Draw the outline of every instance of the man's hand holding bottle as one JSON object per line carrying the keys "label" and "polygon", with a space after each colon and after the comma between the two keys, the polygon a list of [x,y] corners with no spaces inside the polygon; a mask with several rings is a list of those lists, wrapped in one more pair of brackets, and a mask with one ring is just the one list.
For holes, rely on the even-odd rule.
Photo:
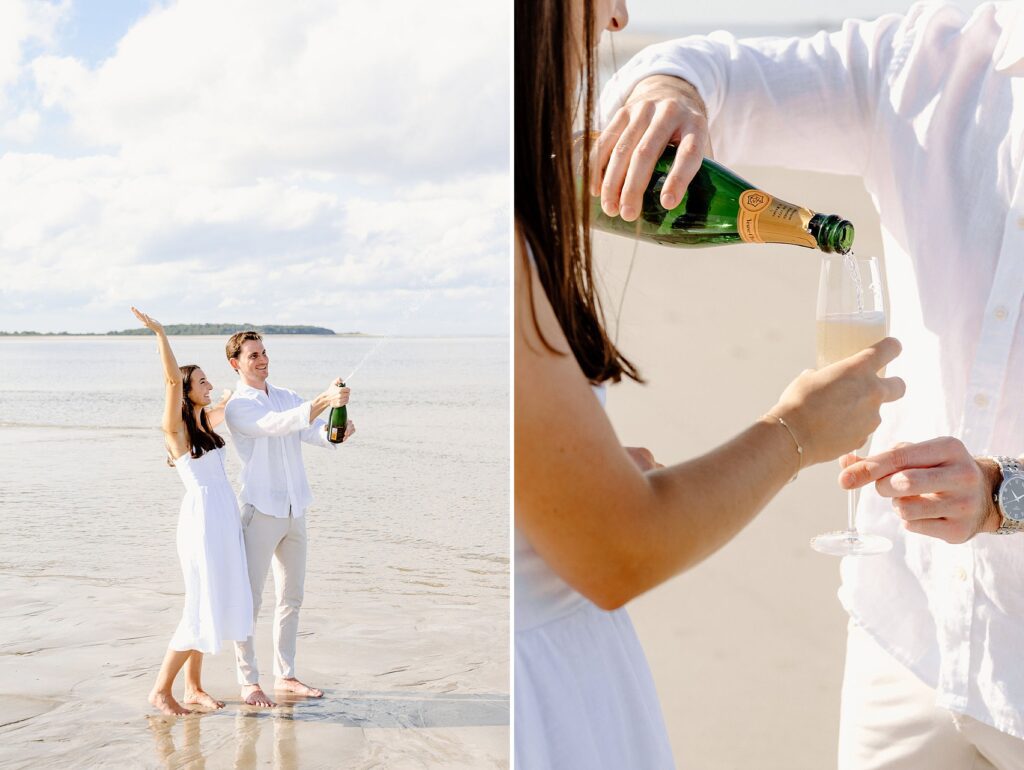
{"label": "man's hand holding bottle", "polygon": [[593,147],[590,160],[590,191],[592,196],[600,196],[602,208],[606,214],[632,222],[639,216],[644,191],[655,169],[655,165],[667,145],[678,146],[676,158],[661,193],[661,204],[668,210],[678,205],[705,157],[713,157],[705,105],[695,88],[685,80],[671,76],[661,75],[646,78],[638,83],[623,107],[618,110]]}
{"label": "man's hand holding bottle", "polygon": [[350,389],[342,383],[342,379],[338,378],[321,394],[327,399],[327,406],[331,408],[337,408],[348,405],[350,395]]}
{"label": "man's hand holding bottle", "polygon": [[[343,384],[341,378],[337,378],[320,394],[313,400],[310,412],[310,422],[326,410],[338,409],[344,407],[349,403],[351,390]],[[350,420],[346,420],[343,441],[348,439],[355,431],[354,423]]]}

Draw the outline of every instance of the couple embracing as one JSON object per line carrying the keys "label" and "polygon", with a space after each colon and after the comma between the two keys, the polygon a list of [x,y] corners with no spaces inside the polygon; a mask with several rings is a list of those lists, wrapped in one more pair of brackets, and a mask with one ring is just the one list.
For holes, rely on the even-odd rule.
{"label": "couple embracing", "polygon": [[[248,705],[270,707],[277,705],[261,689],[254,642],[255,623],[268,570],[273,562],[276,600],[274,635],[276,689],[319,698],[324,693],[299,681],[295,675],[295,651],[299,611],[302,603],[306,558],[305,512],[312,500],[301,456],[301,442],[332,449],[321,414],[325,409],[347,405],[350,391],[337,381],[309,402],[268,382],[269,360],[260,335],[253,330],[233,334],[225,347],[229,365],[240,375],[236,389],[214,406],[210,397],[213,387],[197,365],[178,366],[162,325],[133,306],[132,311],[144,326],[156,334],[165,377],[166,393],[162,426],[167,452],[186,488],[177,528],[177,548],[184,576],[186,594],[182,618],[171,640],[149,700],[161,712],[172,717],[191,713],[187,706],[221,709],[225,704],[206,693],[201,684],[202,655],[219,652],[222,640],[234,641],[241,698]],[[214,431],[221,422],[226,422],[242,462],[241,487],[237,501],[225,471],[224,439]],[[172,695],[172,685],[180,669],[185,668],[185,696],[181,705]],[[345,429],[346,440],[355,430],[350,420]]]}

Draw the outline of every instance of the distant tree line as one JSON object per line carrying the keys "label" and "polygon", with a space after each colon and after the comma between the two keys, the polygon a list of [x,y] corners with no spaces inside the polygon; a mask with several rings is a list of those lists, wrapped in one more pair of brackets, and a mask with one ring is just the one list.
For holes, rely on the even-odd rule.
{"label": "distant tree line", "polygon": [[[256,330],[262,334],[273,335],[293,334],[314,335],[334,335],[335,331],[323,327],[303,325],[269,325],[212,323],[210,324],[169,324],[164,327],[168,335],[230,335],[236,332],[248,330]],[[125,330],[108,332],[112,335],[145,335],[150,333],[146,328],[134,328]]]}
{"label": "distant tree line", "polygon": [[[335,335],[335,331],[323,327],[304,325],[267,325],[218,323],[216,324],[169,324],[164,327],[168,335],[230,335],[236,332],[252,329],[267,335]],[[152,334],[146,328],[137,328],[101,333],[85,333],[80,335],[72,332],[46,332],[24,331],[8,332],[0,331],[0,336],[108,336],[131,336]],[[336,336],[364,336],[359,332],[349,332]]]}
{"label": "distant tree line", "polygon": [[[59,332],[47,332],[25,331],[8,332],[4,331],[0,331],[0,336],[71,336],[73,333],[65,331]],[[99,336],[95,333],[87,333],[74,336]]]}

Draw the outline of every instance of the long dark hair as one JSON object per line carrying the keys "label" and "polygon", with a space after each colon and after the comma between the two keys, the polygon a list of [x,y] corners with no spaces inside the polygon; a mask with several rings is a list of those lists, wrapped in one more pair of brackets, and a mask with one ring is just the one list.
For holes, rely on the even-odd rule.
{"label": "long dark hair", "polygon": [[192,382],[192,375],[199,367],[195,365],[186,365],[179,368],[183,379],[182,402],[182,418],[186,428],[186,432],[190,447],[191,458],[198,458],[207,452],[225,446],[225,440],[213,430],[209,423],[205,410],[201,410],[198,424],[195,417],[195,406],[189,398]]}
{"label": "long dark hair", "polygon": [[[577,173],[581,168],[581,179],[588,180],[595,84],[596,60],[592,0],[583,0],[582,30],[575,29],[571,0],[515,0],[514,201],[516,226],[535,256],[537,274],[580,367],[591,382],[618,381],[625,375],[640,382],[638,370],[617,348],[605,330],[601,303],[594,286],[588,196],[577,188]],[[581,106],[583,132],[574,164],[572,121]]]}

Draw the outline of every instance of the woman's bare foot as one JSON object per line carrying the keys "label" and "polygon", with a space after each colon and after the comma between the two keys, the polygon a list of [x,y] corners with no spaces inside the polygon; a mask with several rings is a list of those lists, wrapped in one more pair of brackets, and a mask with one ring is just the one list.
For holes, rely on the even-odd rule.
{"label": "woman's bare foot", "polygon": [[258,684],[242,686],[241,697],[244,704],[252,706],[269,707],[275,707],[277,704],[268,697],[263,691]]}
{"label": "woman's bare foot", "polygon": [[223,708],[225,703],[215,699],[203,690],[186,690],[183,702],[189,705],[197,705],[205,708],[214,710]]}
{"label": "woman's bare foot", "polygon": [[294,678],[285,679],[279,678],[275,680],[275,689],[290,692],[302,696],[317,698],[323,697],[323,690],[309,686]]}
{"label": "woman's bare foot", "polygon": [[173,697],[170,692],[160,692],[155,690],[150,693],[148,699],[149,703],[165,715],[170,716],[184,716],[192,713],[192,711],[181,706]]}

